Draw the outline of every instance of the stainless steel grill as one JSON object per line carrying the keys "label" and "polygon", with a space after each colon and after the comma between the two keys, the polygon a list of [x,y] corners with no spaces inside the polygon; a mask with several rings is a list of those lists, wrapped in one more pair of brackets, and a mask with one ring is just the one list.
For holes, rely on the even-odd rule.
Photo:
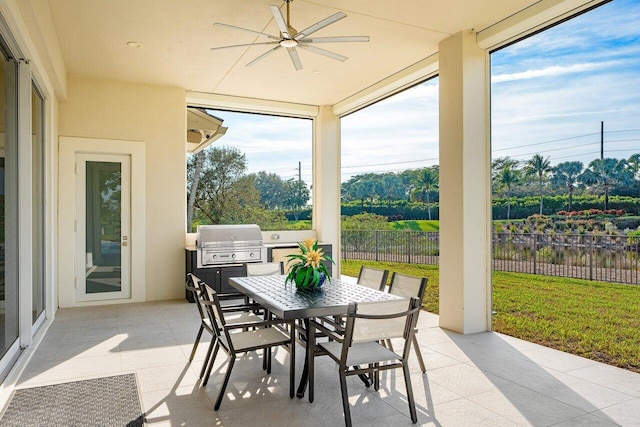
{"label": "stainless steel grill", "polygon": [[197,268],[213,267],[228,264],[251,262],[266,262],[266,248],[263,244],[262,235],[259,226],[255,224],[234,224],[232,225],[206,225],[198,226],[196,239],[197,253]]}

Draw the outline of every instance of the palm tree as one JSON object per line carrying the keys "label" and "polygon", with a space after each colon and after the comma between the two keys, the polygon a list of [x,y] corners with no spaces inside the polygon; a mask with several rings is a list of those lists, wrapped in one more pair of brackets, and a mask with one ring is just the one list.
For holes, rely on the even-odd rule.
{"label": "palm tree", "polygon": [[426,202],[428,211],[428,219],[431,220],[432,218],[431,214],[430,199],[430,192],[438,188],[439,182],[439,178],[437,166],[436,167],[426,168],[422,170],[418,177],[418,186],[417,191],[425,195]]}
{"label": "palm tree", "polygon": [[516,170],[519,162],[509,157],[500,157],[492,160],[491,165],[491,175],[492,191],[496,194],[500,193],[501,189],[503,186],[500,181],[499,176],[504,168],[511,168],[512,170]]}
{"label": "palm tree", "polygon": [[548,156],[545,160],[540,154],[535,154],[532,158],[525,163],[524,169],[526,176],[537,176],[538,180],[540,195],[540,208],[539,212],[541,216],[543,212],[543,179],[546,175],[551,169],[549,158]]}
{"label": "palm tree", "polygon": [[391,213],[391,205],[393,200],[397,200],[402,198],[403,192],[403,187],[402,183],[400,179],[397,175],[392,173],[382,175],[378,188],[380,192],[379,195],[387,199],[388,215],[392,214]]}
{"label": "palm tree", "polygon": [[572,200],[574,192],[579,182],[578,179],[583,170],[583,163],[579,161],[572,161],[570,162],[564,162],[557,165],[552,170],[552,179],[551,181],[553,186],[559,188],[566,188],[568,192],[568,210],[572,211]]}
{"label": "palm tree", "polygon": [[521,180],[520,171],[513,168],[509,165],[500,169],[499,174],[495,177],[495,181],[500,188],[506,189],[505,194],[506,199],[507,197],[507,219],[510,219],[510,210],[511,204],[510,193],[513,186],[518,184]]}
{"label": "palm tree", "polygon": [[632,178],[635,179],[636,177],[640,177],[640,154],[636,152],[636,154],[631,155],[627,161],[627,167],[631,174],[632,174]]}
{"label": "palm tree", "polygon": [[618,160],[614,158],[605,158],[603,159],[596,159],[590,162],[586,170],[580,175],[580,179],[585,185],[590,186],[596,189],[602,189],[604,196],[604,210],[608,210],[609,206],[609,195],[611,188],[621,183],[628,181],[629,173],[626,167],[626,160]]}

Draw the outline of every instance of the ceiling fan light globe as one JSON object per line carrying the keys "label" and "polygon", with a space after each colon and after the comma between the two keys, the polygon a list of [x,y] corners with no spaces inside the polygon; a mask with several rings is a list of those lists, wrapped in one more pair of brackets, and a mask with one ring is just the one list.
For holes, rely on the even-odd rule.
{"label": "ceiling fan light globe", "polygon": [[295,40],[293,39],[285,39],[279,42],[280,46],[287,48],[292,48],[297,46],[298,44],[299,43]]}

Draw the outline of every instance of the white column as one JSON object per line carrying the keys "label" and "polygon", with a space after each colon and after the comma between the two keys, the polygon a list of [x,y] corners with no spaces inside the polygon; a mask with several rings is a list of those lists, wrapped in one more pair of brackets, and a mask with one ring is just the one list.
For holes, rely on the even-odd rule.
{"label": "white column", "polygon": [[441,327],[465,334],[491,330],[491,272],[490,229],[491,211],[489,113],[489,69],[488,52],[477,46],[475,33],[469,31],[456,34],[440,43],[439,57],[440,113],[440,257],[439,310]]}
{"label": "white column", "polygon": [[321,106],[318,115],[314,120],[313,163],[313,210],[312,214],[313,226],[317,231],[319,240],[323,243],[332,244],[333,253],[332,253],[335,264],[333,268],[333,275],[339,278],[340,264],[339,260],[340,240],[340,189],[341,185],[340,178],[341,163],[340,132],[340,118],[333,114],[330,106]]}

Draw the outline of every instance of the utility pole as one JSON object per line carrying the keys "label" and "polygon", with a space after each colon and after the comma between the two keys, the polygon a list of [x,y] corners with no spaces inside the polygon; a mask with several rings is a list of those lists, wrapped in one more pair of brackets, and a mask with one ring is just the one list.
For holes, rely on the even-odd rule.
{"label": "utility pole", "polygon": [[301,191],[301,161],[299,161],[298,168],[298,209],[300,212],[301,208],[301,200],[302,196]]}
{"label": "utility pole", "polygon": [[601,133],[600,131],[601,138],[600,145],[601,145],[600,156],[601,161],[604,157],[604,121],[601,121]]}

